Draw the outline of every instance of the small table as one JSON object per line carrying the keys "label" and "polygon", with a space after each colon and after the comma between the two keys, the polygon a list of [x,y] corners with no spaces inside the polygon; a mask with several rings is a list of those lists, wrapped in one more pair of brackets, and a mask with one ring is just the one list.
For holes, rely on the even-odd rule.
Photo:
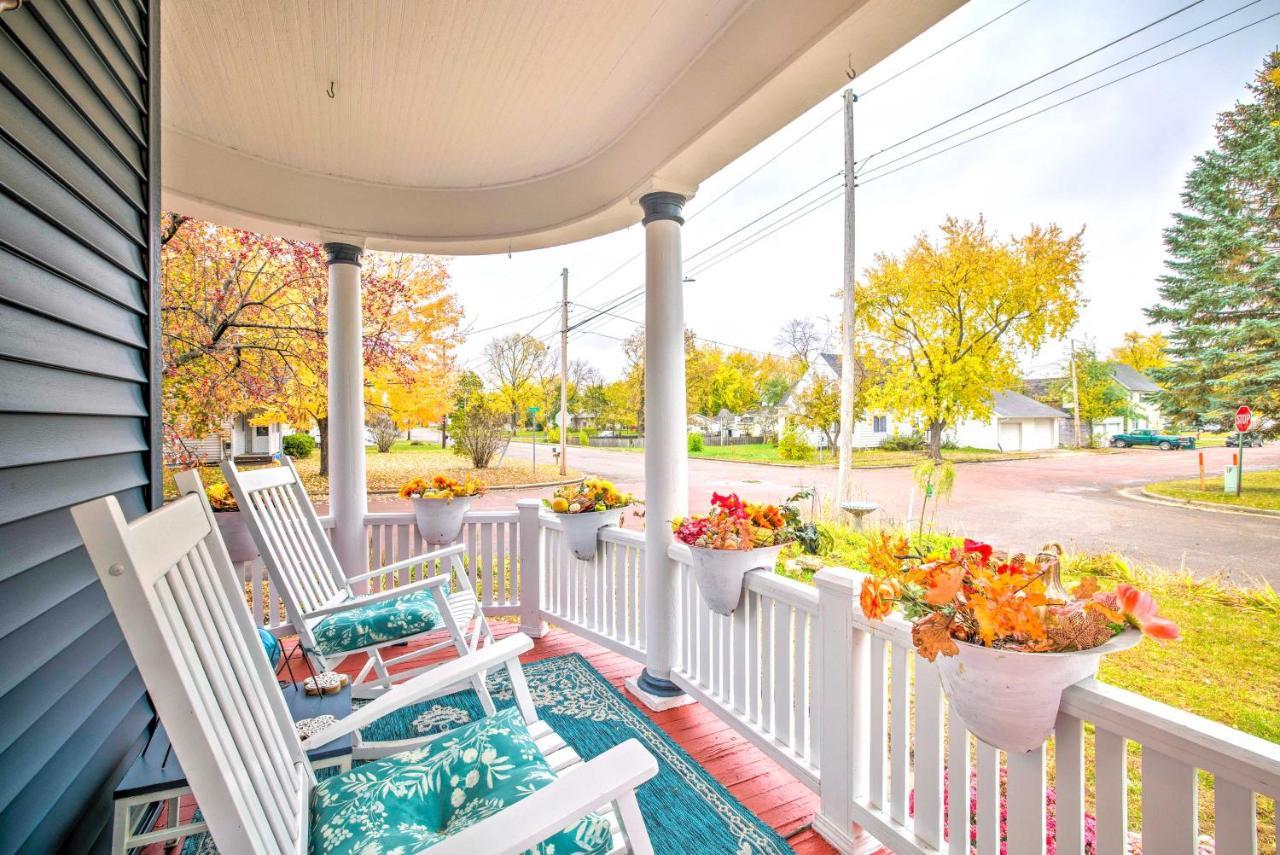
{"label": "small table", "polygon": [[[170,750],[171,744],[161,722],[143,753],[137,757],[113,793],[114,809],[112,855],[122,855],[133,848],[172,840],[208,829],[206,823],[199,821],[181,824],[179,814],[179,798],[191,792],[175,751]],[[299,684],[281,689],[294,721],[329,714],[341,719],[352,712],[351,687],[345,686],[338,694],[307,696]],[[353,737],[349,734],[307,753],[314,769],[337,767],[339,773],[351,769]],[[168,801],[168,824],[165,828],[139,832],[135,830],[141,820],[143,809]]]}

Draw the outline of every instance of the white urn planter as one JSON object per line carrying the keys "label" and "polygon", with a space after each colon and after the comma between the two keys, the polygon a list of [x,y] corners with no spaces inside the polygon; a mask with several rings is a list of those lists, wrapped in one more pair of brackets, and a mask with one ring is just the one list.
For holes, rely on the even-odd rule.
{"label": "white urn planter", "polygon": [[241,511],[223,511],[213,514],[232,562],[237,564],[252,561],[259,557],[259,551],[248,529]]}
{"label": "white urn planter", "polygon": [[457,541],[461,533],[465,516],[471,505],[470,497],[440,498],[411,497],[419,530],[425,541],[432,546],[443,546],[452,544]]}
{"label": "white urn planter", "polygon": [[565,541],[571,553],[577,558],[584,561],[592,560],[596,556],[598,531],[605,527],[618,525],[625,507],[601,511],[589,511],[578,513],[555,513],[561,524]]}
{"label": "white urn planter", "polygon": [[958,641],[959,653],[954,656],[938,656],[936,663],[944,691],[970,732],[993,747],[1012,753],[1023,753],[1038,749],[1053,732],[1063,691],[1076,682],[1095,676],[1103,655],[1131,648],[1142,639],[1139,630],[1127,629],[1101,646],[1087,650],[1056,653],[1032,653],[995,649]]}
{"label": "white urn planter", "polygon": [[722,615],[730,615],[740,603],[746,573],[754,569],[774,570],[778,556],[785,544],[744,550],[718,549],[690,546],[691,560],[695,581],[704,600],[712,611]]}

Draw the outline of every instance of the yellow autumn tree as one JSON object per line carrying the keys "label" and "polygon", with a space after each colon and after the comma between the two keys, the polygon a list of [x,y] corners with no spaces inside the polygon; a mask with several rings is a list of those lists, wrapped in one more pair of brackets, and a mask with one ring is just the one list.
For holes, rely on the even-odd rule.
{"label": "yellow autumn tree", "polygon": [[1168,343],[1164,335],[1158,332],[1147,334],[1137,331],[1125,332],[1123,339],[1123,344],[1113,349],[1110,356],[1111,360],[1127,365],[1142,373],[1167,366],[1169,361],[1166,351]]}
{"label": "yellow autumn tree", "polygon": [[1057,225],[1032,226],[1024,235],[1001,239],[980,216],[976,221],[948,218],[941,228],[941,240],[934,241],[922,233],[902,256],[878,254],[857,293],[857,328],[881,357],[881,382],[866,391],[869,405],[928,426],[931,458],[939,460],[943,429],[964,419],[989,417],[996,392],[1019,387],[1018,359],[1067,332],[1076,321],[1081,301],[1079,286],[1083,249],[1082,232],[1067,236]]}

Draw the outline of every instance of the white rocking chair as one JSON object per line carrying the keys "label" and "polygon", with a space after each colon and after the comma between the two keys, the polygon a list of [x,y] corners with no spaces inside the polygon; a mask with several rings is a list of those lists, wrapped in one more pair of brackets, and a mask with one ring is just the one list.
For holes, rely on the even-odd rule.
{"label": "white rocking chair", "polygon": [[[466,548],[459,544],[402,560],[369,572],[345,573],[289,458],[281,466],[240,472],[229,459],[221,467],[267,570],[269,578],[283,600],[287,617],[298,633],[304,652],[318,671],[332,670],[348,656],[365,652],[369,658],[351,685],[354,698],[371,698],[393,683],[430,669],[430,664],[391,675],[389,668],[452,646],[460,656],[473,651],[494,638],[461,559]],[[380,592],[358,594],[352,584],[420,568],[424,576],[438,566],[439,574]],[[448,633],[443,640],[398,656],[383,655],[384,647],[424,638],[442,630]],[[198,471],[191,470],[175,475],[181,494],[197,493],[207,502]],[[481,676],[471,681],[487,711],[492,712],[492,704]]]}
{"label": "white rocking chair", "polygon": [[[336,724],[302,742],[298,738],[244,601],[244,593],[208,507],[190,495],[129,523],[113,496],[74,507],[73,516],[158,713],[164,723],[219,851],[265,855],[359,851],[370,842],[404,844],[404,834],[414,838],[404,851],[449,855],[484,855],[523,852],[554,836],[557,851],[653,853],[634,789],[657,773],[656,760],[633,739],[585,763],[537,716],[518,657],[533,646],[529,637],[517,634],[445,663],[389,690]],[[404,743],[412,748],[318,783],[304,753],[484,671],[506,666],[518,707],[439,735]],[[485,738],[518,740],[505,760],[495,758]],[[515,778],[512,768],[525,771],[515,787],[500,791],[501,781]]]}

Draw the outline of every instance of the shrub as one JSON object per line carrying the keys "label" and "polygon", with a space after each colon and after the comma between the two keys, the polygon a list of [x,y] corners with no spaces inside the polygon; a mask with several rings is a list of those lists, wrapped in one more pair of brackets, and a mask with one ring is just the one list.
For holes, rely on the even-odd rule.
{"label": "shrub", "polygon": [[558,444],[560,440],[560,431],[559,427],[553,426],[546,429],[545,434],[545,441],[554,444]]}
{"label": "shrub", "polygon": [[423,446],[426,444],[423,440],[410,440],[410,446]]}
{"label": "shrub", "polygon": [[454,442],[454,452],[470,459],[474,468],[479,469],[488,468],[494,457],[507,446],[509,438],[505,425],[506,417],[483,402],[463,412],[457,412],[450,418],[449,435]]}
{"label": "shrub", "polygon": [[590,446],[590,435],[586,429],[580,429],[578,432],[578,443],[582,446]]}
{"label": "shrub", "polygon": [[813,447],[804,436],[799,433],[795,428],[788,426],[778,445],[779,456],[785,460],[806,460],[812,457],[814,451]]}
{"label": "shrub", "polygon": [[379,453],[388,453],[400,436],[400,431],[388,413],[379,412],[367,423]]}
{"label": "shrub", "polygon": [[703,436],[699,433],[689,433],[687,439],[687,451],[690,453],[698,453],[703,451],[704,447]]}
{"label": "shrub", "polygon": [[282,441],[284,453],[293,459],[304,459],[310,456],[316,447],[316,440],[309,434],[300,432],[284,436]]}
{"label": "shrub", "polygon": [[904,435],[895,435],[887,438],[881,443],[880,448],[889,451],[914,451],[923,450],[925,446],[925,439],[923,435],[916,433]]}

